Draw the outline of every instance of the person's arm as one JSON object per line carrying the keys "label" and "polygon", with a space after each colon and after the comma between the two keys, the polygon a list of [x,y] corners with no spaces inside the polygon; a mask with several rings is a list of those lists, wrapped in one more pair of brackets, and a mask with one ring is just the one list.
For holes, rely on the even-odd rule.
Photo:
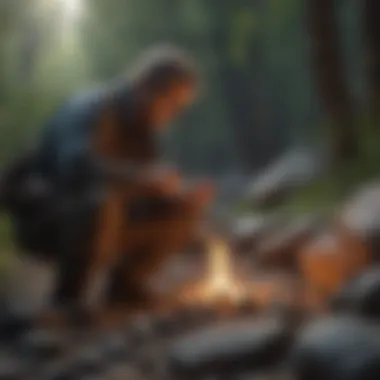
{"label": "person's arm", "polygon": [[70,182],[70,178],[81,178],[85,177],[91,180],[102,182],[114,182],[147,185],[158,181],[164,174],[166,170],[159,164],[144,165],[132,162],[127,160],[117,159],[103,155],[94,151],[88,142],[77,139],[65,149],[66,162],[64,166],[64,179]]}
{"label": "person's arm", "polygon": [[159,161],[154,151],[154,146],[148,148],[150,158],[144,164],[140,162],[135,162],[129,158],[129,154],[125,150],[123,139],[120,135],[120,125],[112,112],[105,112],[102,118],[99,122],[97,132],[91,146],[86,150],[88,151],[87,160],[99,175],[106,180],[117,181],[146,189],[150,188],[165,189],[165,181],[170,181],[173,176],[174,170],[170,168]]}
{"label": "person's arm", "polygon": [[73,118],[71,122],[77,124],[79,128],[71,128],[72,136],[67,135],[60,155],[61,161],[60,167],[63,172],[62,176],[64,183],[72,183],[77,180],[85,182],[92,181],[100,183],[116,183],[129,184],[146,189],[160,183],[170,170],[163,165],[159,163],[143,164],[131,161],[124,150],[121,139],[118,135],[118,126],[110,113],[105,113],[100,120],[94,121],[98,124],[94,129],[90,128],[95,136],[90,136],[85,132],[87,128],[80,128],[81,123],[88,123],[95,122],[86,117]]}
{"label": "person's arm", "polygon": [[159,181],[161,177],[165,176],[166,172],[169,168],[166,169],[163,165],[159,164],[144,165],[140,163],[136,163],[126,160],[122,162],[104,157],[94,154],[88,150],[88,153],[86,158],[88,170],[93,172],[96,177],[106,181],[141,184],[147,184]]}

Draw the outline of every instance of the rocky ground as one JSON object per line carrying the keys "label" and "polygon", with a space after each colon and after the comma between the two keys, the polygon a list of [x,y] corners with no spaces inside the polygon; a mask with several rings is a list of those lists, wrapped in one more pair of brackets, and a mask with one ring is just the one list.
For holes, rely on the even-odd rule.
{"label": "rocky ground", "polygon": [[[118,313],[118,318],[103,317],[103,323],[75,328],[35,326],[25,333],[0,345],[0,379],[111,379],[215,379],[376,380],[380,379],[380,268],[378,264],[378,242],[380,235],[380,184],[374,183],[362,189],[331,219],[310,215],[291,220],[251,215],[232,221],[228,238],[232,248],[238,276],[247,280],[254,290],[250,301],[233,306],[215,304],[187,306],[178,302],[167,309],[135,313]],[[12,285],[13,292],[7,294],[18,314],[33,315],[45,307],[43,294],[50,280],[49,272],[43,272],[41,265],[19,273],[18,286]],[[189,283],[202,276],[201,255],[191,255],[179,259],[170,265],[155,286],[164,293],[184,283]],[[2,312],[3,326],[13,327],[8,322],[13,319]],[[3,339],[7,335],[3,328]],[[17,321],[13,320],[14,330]]]}

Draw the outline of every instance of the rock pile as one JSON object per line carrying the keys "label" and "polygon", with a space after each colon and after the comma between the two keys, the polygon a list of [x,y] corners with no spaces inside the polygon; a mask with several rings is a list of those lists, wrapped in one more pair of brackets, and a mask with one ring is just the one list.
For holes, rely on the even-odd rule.
{"label": "rock pile", "polygon": [[[336,222],[321,231],[319,219],[305,218],[286,223],[272,219],[245,219],[232,233],[235,256],[244,261],[244,274],[249,273],[258,284],[260,274],[275,281],[296,296],[284,305],[249,303],[236,307],[233,313],[223,313],[215,307],[180,306],[170,312],[154,312],[137,315],[110,329],[96,329],[78,334],[78,330],[50,331],[32,328],[22,320],[14,320],[12,314],[0,313],[0,323],[18,331],[24,328],[30,329],[16,339],[0,342],[0,380],[80,380],[129,380],[221,379],[322,380],[380,380],[380,267],[375,263],[378,255],[376,218],[372,213],[380,216],[380,186],[357,195],[370,200],[350,201]],[[277,272],[281,273],[293,281],[280,281]],[[310,300],[314,297],[320,307],[314,307]],[[6,337],[7,329],[2,329],[2,338]],[[265,297],[264,290],[256,289]],[[370,207],[379,200],[379,206]]]}

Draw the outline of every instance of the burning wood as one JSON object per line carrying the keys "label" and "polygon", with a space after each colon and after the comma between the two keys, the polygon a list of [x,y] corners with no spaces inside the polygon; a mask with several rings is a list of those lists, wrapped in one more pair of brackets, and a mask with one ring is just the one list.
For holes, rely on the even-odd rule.
{"label": "burning wood", "polygon": [[294,292],[294,287],[287,277],[282,277],[276,274],[270,275],[263,273],[245,273],[237,265],[227,243],[220,239],[211,239],[208,245],[205,277],[186,287],[175,296],[180,298],[180,303],[190,305],[197,306],[216,307],[220,310],[231,310],[236,309],[243,305],[255,305],[261,307],[265,307],[277,302],[287,303],[293,303],[296,296]]}
{"label": "burning wood", "polygon": [[248,295],[247,288],[239,279],[234,270],[234,265],[228,245],[219,239],[210,240],[207,256],[207,263],[206,278],[195,285],[185,289],[184,296],[185,300],[192,303],[204,303],[208,304],[221,302],[231,304],[236,304],[245,300]]}
{"label": "burning wood", "polygon": [[234,267],[231,258],[231,253],[227,245],[219,239],[214,241],[211,241],[208,253],[209,257],[208,274],[206,280],[201,289],[202,295],[206,300],[224,299],[228,299],[235,302],[240,301],[245,297],[246,293],[244,287],[236,277],[235,278]]}

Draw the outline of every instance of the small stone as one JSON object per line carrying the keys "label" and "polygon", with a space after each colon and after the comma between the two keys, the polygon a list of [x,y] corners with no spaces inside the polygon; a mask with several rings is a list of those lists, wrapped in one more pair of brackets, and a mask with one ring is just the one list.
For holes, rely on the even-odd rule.
{"label": "small stone", "polygon": [[28,358],[36,358],[46,360],[52,359],[56,357],[62,353],[67,346],[67,336],[50,331],[40,330],[34,330],[36,331],[31,331],[24,337],[19,341],[18,348],[20,353]]}
{"label": "small stone", "polygon": [[162,314],[157,316],[154,323],[155,331],[161,336],[166,337],[175,334],[179,331],[181,326],[180,327],[181,322],[175,314],[171,313],[165,313],[167,314]]}
{"label": "small stone", "polygon": [[191,312],[186,308],[181,308],[175,311],[175,315],[173,317],[175,320],[178,328],[178,332],[180,332],[184,331],[193,325],[190,323],[192,322],[191,317]]}
{"label": "small stone", "polygon": [[247,215],[232,221],[230,231],[231,239],[234,252],[250,252],[255,246],[257,242],[265,233],[266,229],[268,229],[268,220],[266,220],[260,215]]}
{"label": "small stone", "polygon": [[104,354],[107,359],[114,360],[118,360],[125,359],[128,354],[129,350],[129,346],[126,339],[123,335],[115,333],[110,335],[106,337],[102,344],[104,350]]}
{"label": "small stone", "polygon": [[202,329],[176,341],[169,352],[169,370],[172,376],[193,378],[195,376],[222,375],[242,373],[259,370],[279,363],[283,359],[291,340],[291,333],[283,321],[273,318],[267,318],[262,320],[254,319],[247,319],[223,323],[216,326]]}
{"label": "small stone", "polygon": [[141,357],[138,361],[138,363],[136,363],[139,370],[146,376],[153,376],[155,373],[155,363],[150,358],[146,357]]}
{"label": "small stone", "polygon": [[95,346],[96,347],[87,347],[82,350],[78,355],[75,360],[74,369],[76,374],[80,375],[80,376],[96,374],[103,371],[107,363],[104,353],[100,348]]}
{"label": "small stone", "polygon": [[[181,310],[181,314],[183,322],[187,327],[191,328],[195,328],[207,325],[210,323],[215,322],[219,319],[218,311],[215,308],[203,306],[195,306],[190,308]],[[178,320],[180,317],[178,315]]]}
{"label": "small stone", "polygon": [[16,360],[12,360],[12,358],[2,358],[0,361],[0,380],[16,380],[21,379],[21,372],[20,363]]}
{"label": "small stone", "polygon": [[378,179],[365,183],[357,189],[342,207],[339,217],[339,221],[343,228],[358,240],[368,254],[369,262],[373,261],[377,262],[379,258],[380,226],[380,191],[380,183]]}
{"label": "small stone", "polygon": [[111,380],[146,380],[146,377],[141,374],[137,369],[132,366],[128,364],[123,364],[125,365],[121,365],[115,366],[104,373],[104,379]]}
{"label": "small stone", "polygon": [[131,322],[133,323],[128,324],[126,333],[129,341],[133,344],[139,344],[150,337],[154,334],[154,324],[151,317],[146,316],[140,316]]}
{"label": "small stone", "polygon": [[74,371],[69,368],[54,368],[47,371],[41,376],[41,380],[74,380],[78,379],[78,378]]}
{"label": "small stone", "polygon": [[319,221],[317,216],[304,216],[291,221],[290,221],[275,232],[271,234],[261,241],[255,251],[256,252],[255,257],[256,264],[266,268],[279,268],[296,269],[297,258],[297,254],[301,248],[308,244],[310,239],[314,236],[319,226]]}
{"label": "small stone", "polygon": [[335,295],[332,302],[332,309],[337,312],[352,313],[360,315],[364,317],[372,318],[378,321],[380,320],[380,267],[374,267],[359,275],[345,286],[344,286],[342,290]]}
{"label": "small stone", "polygon": [[306,325],[299,333],[292,351],[290,362],[297,380],[376,380],[380,378],[380,328],[376,325],[367,323],[362,320],[346,316],[338,317],[322,318]]}

